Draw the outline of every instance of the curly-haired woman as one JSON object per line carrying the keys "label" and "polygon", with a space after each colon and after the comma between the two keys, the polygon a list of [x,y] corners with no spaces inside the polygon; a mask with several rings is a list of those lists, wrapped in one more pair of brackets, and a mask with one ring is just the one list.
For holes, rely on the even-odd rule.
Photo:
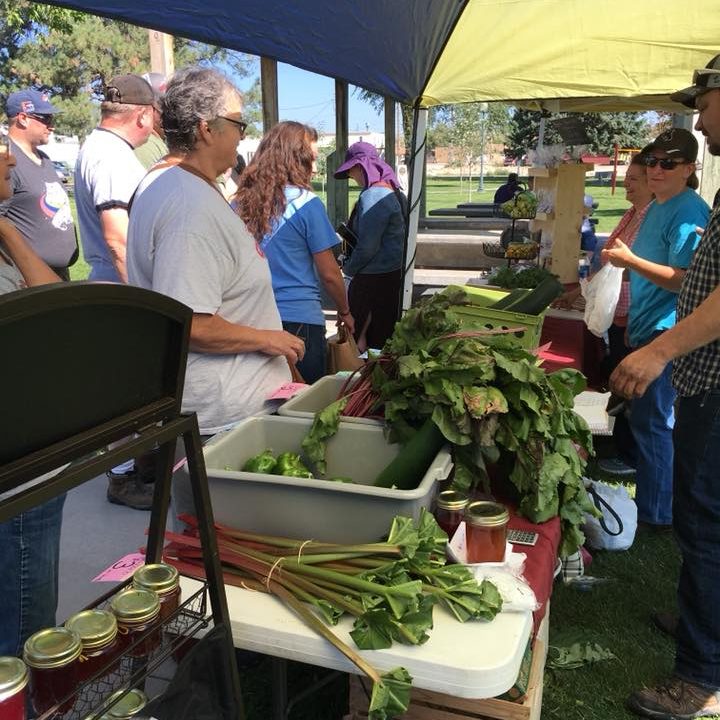
{"label": "curly-haired woman", "polygon": [[306,382],[311,383],[325,374],[326,356],[325,323],[320,296],[320,281],[337,307],[339,324],[344,323],[351,333],[354,329],[354,321],[350,313],[344,282],[332,249],[339,242],[321,201],[311,190],[311,179],[317,154],[317,131],[298,122],[286,121],[275,125],[263,138],[256,153],[240,178],[235,203],[236,211],[258,243],[259,250],[267,257],[271,271],[273,290],[284,329],[301,337],[305,341],[306,354],[297,367]]}

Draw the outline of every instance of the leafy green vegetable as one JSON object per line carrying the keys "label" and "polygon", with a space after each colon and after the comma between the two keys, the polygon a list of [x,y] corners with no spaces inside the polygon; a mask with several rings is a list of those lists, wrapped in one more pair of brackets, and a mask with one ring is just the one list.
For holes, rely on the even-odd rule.
{"label": "leafy green vegetable", "polygon": [[323,476],[326,472],[325,441],[333,436],[337,431],[341,413],[348,401],[348,397],[343,397],[316,414],[310,432],[303,440],[302,447],[307,457],[316,469],[318,474]]}
{"label": "leafy green vegetable", "polygon": [[411,678],[406,669],[400,667],[383,674],[379,683],[374,683],[370,700],[368,720],[390,720],[406,711],[410,702]]}
{"label": "leafy green vegetable", "polygon": [[271,450],[267,449],[259,454],[248,459],[242,467],[242,471],[266,474],[271,474],[274,472],[276,465],[276,461]]}
{"label": "leafy green vegetable", "polygon": [[545,268],[533,267],[526,268],[516,272],[513,268],[503,267],[494,272],[488,280],[491,285],[495,285],[507,289],[526,288],[531,289],[536,287],[541,284],[545,279],[557,277]]}
{"label": "leafy green vegetable", "polygon": [[596,643],[582,643],[578,642],[566,647],[560,647],[550,646],[548,654],[548,666],[553,669],[560,670],[576,669],[586,665],[609,660],[615,660],[618,658],[609,650],[602,647]]}

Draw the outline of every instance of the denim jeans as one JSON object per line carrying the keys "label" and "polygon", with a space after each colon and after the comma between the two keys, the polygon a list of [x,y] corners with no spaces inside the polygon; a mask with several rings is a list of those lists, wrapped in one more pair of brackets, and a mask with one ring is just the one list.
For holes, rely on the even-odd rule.
{"label": "denim jeans", "polygon": [[648,523],[668,525],[672,522],[673,453],[674,402],[676,395],[671,383],[672,366],[668,364],[663,372],[648,388],[642,397],[632,401],[630,412],[630,424],[637,447],[636,460],[636,495],[635,499],[638,509],[638,520]]}
{"label": "denim jeans", "polygon": [[302,361],[297,363],[297,367],[305,382],[311,385],[326,374],[327,354],[327,347],[325,335],[325,325],[289,322],[283,321],[284,330],[302,339],[305,344],[305,354]]}
{"label": "denim jeans", "polygon": [[683,560],[678,587],[679,625],[678,629],[675,671],[679,677],[714,690],[720,689],[720,390],[714,390],[691,397],[679,399],[674,436],[676,450],[674,468],[674,530]]}
{"label": "denim jeans", "polygon": [[58,597],[58,577],[61,522],[65,493],[41,505],[21,514],[0,525],[0,655],[21,656],[25,640],[37,630],[55,626]]}

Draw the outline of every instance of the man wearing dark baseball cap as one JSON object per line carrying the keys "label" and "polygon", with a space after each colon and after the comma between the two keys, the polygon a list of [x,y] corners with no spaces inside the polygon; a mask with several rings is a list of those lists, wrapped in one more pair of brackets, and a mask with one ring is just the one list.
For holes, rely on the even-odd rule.
{"label": "man wearing dark baseball cap", "polygon": [[[637,714],[662,720],[720,715],[720,562],[720,493],[718,489],[718,469],[720,465],[720,204],[716,204],[682,284],[677,303],[677,325],[623,360],[611,377],[611,387],[616,393],[629,397],[640,397],[671,361],[673,366],[672,382],[677,392],[676,415],[674,431],[673,527],[683,560],[678,585],[678,612],[677,625],[655,615],[657,625],[675,632],[676,651],[673,675],[662,684],[637,691],[628,698],[628,707]],[[696,110],[699,114],[695,128],[706,136],[708,152],[720,156],[720,55],[716,55],[705,68],[694,71],[692,85],[673,94],[672,99]]]}
{"label": "man wearing dark baseball cap", "polygon": [[142,74],[142,78],[150,84],[154,93],[153,114],[153,129],[146,143],[135,149],[136,156],[147,171],[160,160],[168,154],[168,148],[164,139],[164,131],[162,125],[162,101],[167,84],[166,76],[162,73],[150,72]]}
{"label": "man wearing dark baseball cap", "polygon": [[9,121],[8,126],[9,147],[16,160],[16,165],[9,171],[13,194],[0,208],[0,214],[12,222],[39,256],[63,279],[69,279],[68,268],[77,257],[77,245],[74,222],[68,197],[51,159],[39,148],[47,144],[54,125],[54,117],[59,111],[49,100],[47,94],[34,89],[26,89],[9,94],[6,103],[6,110]]}
{"label": "man wearing dark baseball cap", "polygon": [[[145,170],[134,154],[134,148],[144,144],[152,131],[155,96],[149,83],[140,76],[127,74],[114,77],[105,85],[99,126],[87,137],[79,153],[75,171],[75,197],[84,255],[91,268],[89,280],[127,283],[126,254],[129,203],[137,186],[145,174]],[[109,474],[108,499],[112,502],[143,510],[151,509],[153,485],[145,482],[131,462],[115,468]]]}

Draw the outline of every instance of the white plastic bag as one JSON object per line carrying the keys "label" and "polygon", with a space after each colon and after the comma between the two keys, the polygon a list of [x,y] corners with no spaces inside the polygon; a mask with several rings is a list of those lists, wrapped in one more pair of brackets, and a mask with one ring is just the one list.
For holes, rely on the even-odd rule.
{"label": "white plastic bag", "polygon": [[637,528],[637,506],[631,498],[623,485],[614,486],[598,481],[584,478],[585,485],[591,498],[602,513],[602,520],[586,514],[586,521],[583,528],[586,538],[586,544],[592,548],[612,550],[625,550],[631,547]]}
{"label": "white plastic bag", "polygon": [[612,323],[620,294],[624,269],[615,267],[608,262],[589,280],[580,280],[581,291],[586,301],[584,320],[590,332],[599,337],[607,331]]}

